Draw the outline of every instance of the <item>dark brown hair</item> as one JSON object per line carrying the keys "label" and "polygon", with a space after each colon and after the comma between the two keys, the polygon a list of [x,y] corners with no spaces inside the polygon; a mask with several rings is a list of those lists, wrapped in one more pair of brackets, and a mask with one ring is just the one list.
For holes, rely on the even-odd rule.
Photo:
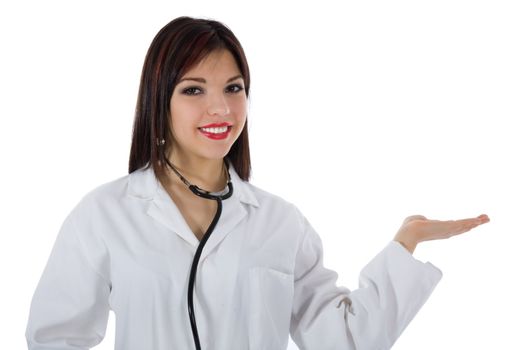
{"label": "dark brown hair", "polygon": [[[146,55],[140,82],[134,121],[128,172],[130,173],[145,166],[149,167],[153,165],[157,179],[167,164],[162,153],[170,147],[171,133],[169,129],[169,110],[170,100],[175,87],[185,73],[215,50],[228,49],[234,57],[243,78],[246,97],[249,97],[250,77],[249,68],[242,46],[231,30],[222,23],[212,20],[187,17],[178,17],[170,22],[159,31],[153,40]],[[251,170],[247,120],[242,131],[226,156],[242,180],[249,181]],[[158,144],[163,138],[167,142],[163,145]]]}

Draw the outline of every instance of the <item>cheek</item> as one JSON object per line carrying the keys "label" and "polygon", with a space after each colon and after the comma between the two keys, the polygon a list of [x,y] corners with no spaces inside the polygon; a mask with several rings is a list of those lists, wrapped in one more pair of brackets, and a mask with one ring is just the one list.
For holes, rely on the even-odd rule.
{"label": "cheek", "polygon": [[238,100],[233,102],[231,106],[235,113],[235,115],[238,121],[241,121],[246,119],[247,111],[247,103],[245,99],[240,99]]}
{"label": "cheek", "polygon": [[177,133],[183,133],[188,131],[188,128],[194,128],[199,119],[202,112],[199,107],[192,104],[178,103],[171,106],[170,110],[171,118],[172,129]]}

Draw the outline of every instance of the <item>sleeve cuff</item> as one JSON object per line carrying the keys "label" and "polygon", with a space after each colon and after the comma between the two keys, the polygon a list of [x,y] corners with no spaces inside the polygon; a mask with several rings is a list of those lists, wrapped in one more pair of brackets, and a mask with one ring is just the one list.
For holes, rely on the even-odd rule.
{"label": "sleeve cuff", "polygon": [[391,250],[393,255],[397,257],[396,260],[398,260],[402,263],[412,267],[418,272],[424,275],[428,280],[431,285],[436,285],[441,279],[443,275],[442,271],[437,267],[428,261],[424,263],[417,259],[399,242],[392,240],[387,246],[384,250]]}

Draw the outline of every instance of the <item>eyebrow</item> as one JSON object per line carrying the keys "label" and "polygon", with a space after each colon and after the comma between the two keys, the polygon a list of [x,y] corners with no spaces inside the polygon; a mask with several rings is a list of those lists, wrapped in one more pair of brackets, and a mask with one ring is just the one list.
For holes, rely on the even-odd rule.
{"label": "eyebrow", "polygon": [[[206,81],[204,78],[196,77],[188,77],[180,80],[179,83],[187,80],[192,81],[194,81],[202,83],[206,83]],[[242,78],[242,75],[238,75],[228,79],[227,82],[228,83],[237,79]]]}

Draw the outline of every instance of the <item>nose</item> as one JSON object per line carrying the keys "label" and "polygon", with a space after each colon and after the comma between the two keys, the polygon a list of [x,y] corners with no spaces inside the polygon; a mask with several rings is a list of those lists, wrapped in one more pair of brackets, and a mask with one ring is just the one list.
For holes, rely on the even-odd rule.
{"label": "nose", "polygon": [[222,116],[230,114],[230,108],[227,101],[225,97],[222,93],[213,93],[215,94],[209,93],[208,109],[207,111],[210,116]]}

